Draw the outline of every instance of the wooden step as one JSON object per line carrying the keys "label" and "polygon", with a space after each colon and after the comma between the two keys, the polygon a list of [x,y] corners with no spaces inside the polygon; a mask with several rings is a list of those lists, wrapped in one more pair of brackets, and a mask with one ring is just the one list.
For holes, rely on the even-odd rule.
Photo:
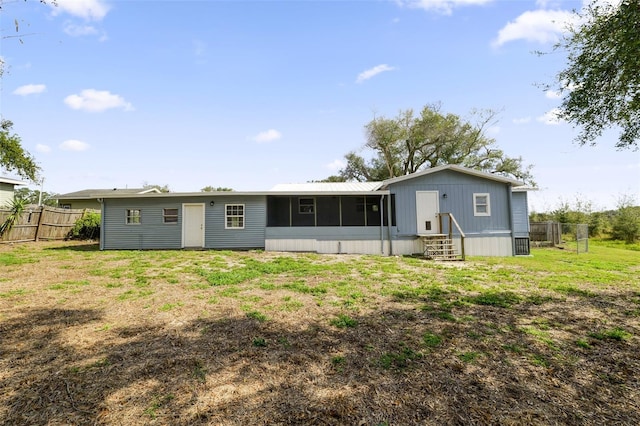
{"label": "wooden step", "polygon": [[432,235],[434,236],[423,237],[423,255],[427,258],[434,260],[447,261],[462,260],[462,256],[458,253],[452,240],[445,235]]}

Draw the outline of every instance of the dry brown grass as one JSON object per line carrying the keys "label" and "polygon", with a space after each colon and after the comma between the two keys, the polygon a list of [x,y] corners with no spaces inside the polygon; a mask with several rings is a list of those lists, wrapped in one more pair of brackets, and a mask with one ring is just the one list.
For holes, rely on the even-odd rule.
{"label": "dry brown grass", "polygon": [[[617,288],[584,285],[591,294],[560,294],[523,283],[518,302],[506,307],[456,302],[476,292],[461,289],[442,298],[437,292],[408,298],[388,287],[412,286],[401,274],[385,274],[374,258],[359,256],[317,256],[317,262],[370,264],[371,274],[363,276],[355,270],[346,280],[357,283],[361,296],[342,296],[332,289],[324,293],[301,293],[281,286],[294,278],[284,273],[268,276],[268,285],[260,285],[261,279],[234,286],[210,286],[196,268],[219,268],[221,259],[231,266],[248,257],[260,260],[296,254],[253,253],[175,252],[176,260],[144,253],[134,259],[119,252],[95,252],[94,247],[76,243],[31,243],[18,245],[0,245],[0,254],[15,253],[17,259],[28,255],[30,262],[0,265],[0,423],[33,425],[92,424],[116,425],[171,424],[257,425],[262,424],[393,425],[430,424],[640,424],[640,294],[637,277],[629,276],[627,285]],[[419,268],[435,282],[446,279],[449,268],[396,260],[395,269],[414,272]],[[295,278],[311,288],[342,278],[328,271]],[[616,326],[629,333],[625,340],[589,338],[592,332]],[[339,327],[331,323],[341,313],[358,323],[351,327]],[[470,262],[452,268],[474,268],[478,265]],[[441,340],[427,341],[424,336],[436,336]],[[142,279],[135,277],[134,268],[139,268]]]}

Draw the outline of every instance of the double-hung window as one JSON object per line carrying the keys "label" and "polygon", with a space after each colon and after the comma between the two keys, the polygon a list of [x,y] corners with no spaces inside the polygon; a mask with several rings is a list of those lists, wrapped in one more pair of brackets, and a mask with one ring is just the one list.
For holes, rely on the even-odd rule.
{"label": "double-hung window", "polygon": [[163,211],[163,223],[168,224],[177,224],[178,222],[178,209],[176,208],[164,208]]}
{"label": "double-hung window", "polygon": [[225,204],[225,229],[244,229],[245,217],[245,204]]}
{"label": "double-hung window", "polygon": [[474,216],[491,216],[490,205],[490,193],[473,193]]}
{"label": "double-hung window", "polygon": [[139,209],[127,209],[126,212],[126,224],[132,225],[136,225],[141,224],[141,210]]}

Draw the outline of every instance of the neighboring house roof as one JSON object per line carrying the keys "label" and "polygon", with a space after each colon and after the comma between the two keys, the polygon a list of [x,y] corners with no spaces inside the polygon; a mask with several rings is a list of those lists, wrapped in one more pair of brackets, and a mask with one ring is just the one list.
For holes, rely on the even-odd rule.
{"label": "neighboring house roof", "polygon": [[5,177],[0,176],[0,183],[3,183],[15,185],[26,185],[28,184],[21,181]]}
{"label": "neighboring house roof", "polygon": [[388,179],[382,182],[382,188],[385,189],[391,184],[393,184],[407,180],[412,179],[446,170],[451,170],[470,175],[509,184],[513,186],[524,186],[526,183],[496,174],[481,171],[457,165],[449,164],[425,169],[411,174]]}
{"label": "neighboring house roof", "polygon": [[367,192],[379,190],[383,182],[314,182],[310,183],[288,184],[279,184],[273,187],[269,192],[312,192],[316,193],[327,192]]}
{"label": "neighboring house roof", "polygon": [[124,189],[114,188],[112,189],[88,189],[65,194],[61,194],[56,197],[58,199],[95,199],[103,197],[106,195],[118,195],[160,193],[162,192],[156,188],[126,188]]}

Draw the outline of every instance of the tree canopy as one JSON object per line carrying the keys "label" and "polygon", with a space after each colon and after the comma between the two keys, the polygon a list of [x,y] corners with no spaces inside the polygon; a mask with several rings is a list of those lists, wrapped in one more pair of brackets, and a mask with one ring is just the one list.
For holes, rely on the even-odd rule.
{"label": "tree canopy", "polygon": [[21,144],[21,140],[19,136],[11,133],[13,123],[8,120],[0,119],[0,169],[4,169],[9,172],[14,172],[26,179],[37,182],[40,169],[35,160],[29,153],[22,148]]}
{"label": "tree canopy", "polygon": [[56,198],[58,194],[54,193],[50,193],[45,191],[40,194],[40,190],[36,189],[34,190],[27,188],[19,188],[14,190],[14,195],[16,199],[24,200],[26,204],[39,204],[40,201],[44,205],[56,207],[57,205],[57,200]]}
{"label": "tree canopy", "polygon": [[489,110],[473,111],[474,121],[468,121],[455,114],[440,112],[440,105],[426,105],[417,116],[412,109],[401,111],[395,118],[377,117],[365,125],[366,141],[364,148],[373,151],[374,155],[369,161],[355,151],[348,152],[345,157],[347,164],[340,172],[341,180],[370,181],[377,181],[413,173],[422,169],[448,164],[455,164],[517,179],[535,185],[531,171],[531,166],[524,166],[522,158],[507,157],[495,144],[495,140],[485,134],[487,128],[495,122],[497,113]]}
{"label": "tree canopy", "polygon": [[208,186],[202,187],[200,191],[203,192],[218,192],[222,191],[226,192],[233,191],[233,189],[232,188],[224,187],[216,187],[210,185]]}
{"label": "tree canopy", "polygon": [[147,190],[148,189],[157,189],[162,193],[167,193],[171,192],[170,188],[168,184],[163,185],[155,184],[150,184],[149,182],[145,181],[143,183],[143,189]]}
{"label": "tree canopy", "polygon": [[593,3],[579,14],[581,23],[569,27],[567,35],[555,46],[555,50],[566,50],[568,57],[568,66],[556,75],[556,83],[563,97],[559,110],[559,117],[582,128],[575,141],[582,145],[589,144],[594,145],[605,129],[613,127],[620,127],[620,134],[615,148],[622,149],[628,148],[637,149],[640,135],[640,2],[636,0],[622,0],[619,5]]}

